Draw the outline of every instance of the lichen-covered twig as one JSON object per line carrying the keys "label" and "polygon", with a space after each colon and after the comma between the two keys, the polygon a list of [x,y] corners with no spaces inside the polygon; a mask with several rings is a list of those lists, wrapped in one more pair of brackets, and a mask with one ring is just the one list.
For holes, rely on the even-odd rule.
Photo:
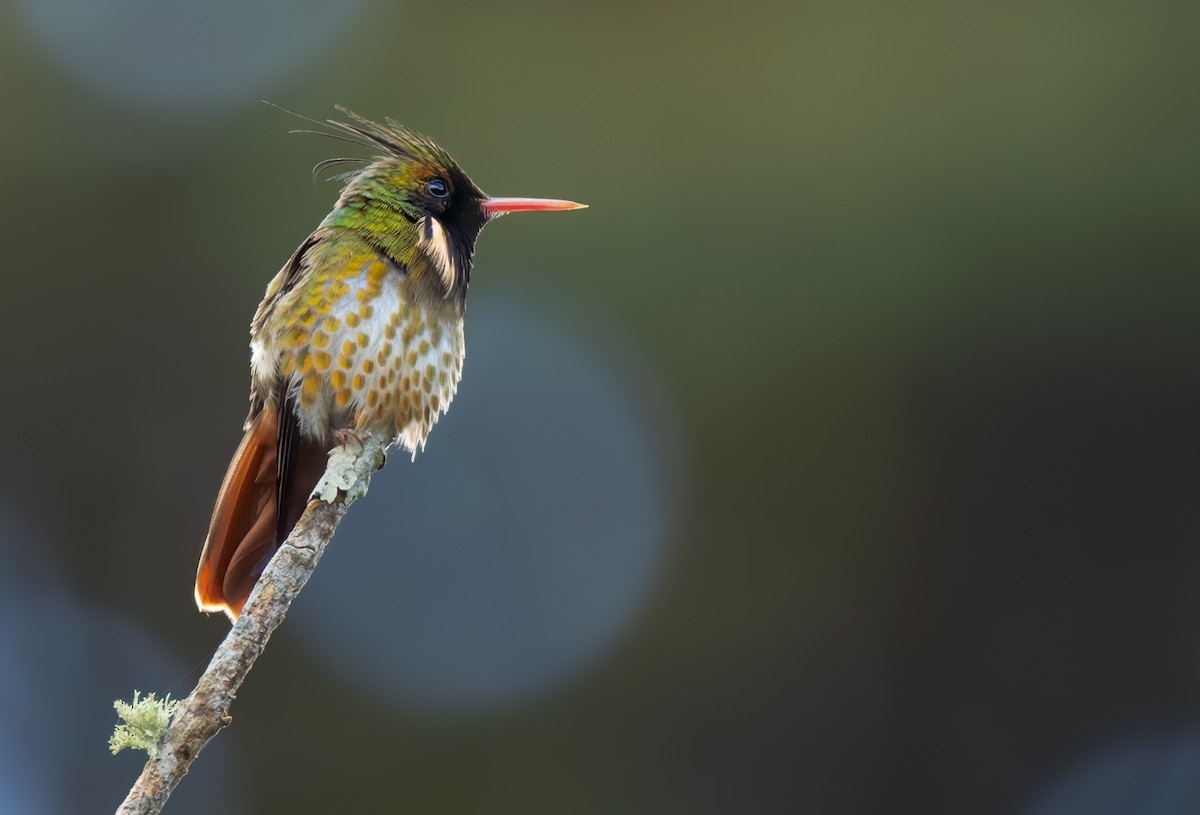
{"label": "lichen-covered twig", "polygon": [[126,798],[117,811],[118,815],[146,815],[159,812],[202,748],[230,721],[229,708],[235,695],[274,630],[281,624],[293,599],[308,580],[349,504],[364,494],[373,472],[381,466],[389,439],[377,434],[362,438],[352,437],[345,446],[334,449],[324,477],[314,492],[314,498],[288,538],[268,564],[236,623],[218,649],[191,694],[180,704],[165,735]]}
{"label": "lichen-covered twig", "polygon": [[125,749],[144,750],[152,760],[157,755],[158,743],[169,727],[170,721],[182,700],[171,700],[169,694],[161,700],[152,692],[141,698],[139,692],[135,689],[132,704],[116,699],[114,707],[122,724],[117,725],[109,742],[110,751],[115,754]]}

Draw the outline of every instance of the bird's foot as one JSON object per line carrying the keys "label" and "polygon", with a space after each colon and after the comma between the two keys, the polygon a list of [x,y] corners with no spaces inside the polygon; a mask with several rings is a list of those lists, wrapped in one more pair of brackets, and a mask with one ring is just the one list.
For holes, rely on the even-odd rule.
{"label": "bird's foot", "polygon": [[[360,458],[366,450],[366,442],[363,434],[355,428],[345,428],[334,431],[334,437],[337,445],[349,455]],[[382,469],[386,461],[386,447],[377,451],[374,470]]]}
{"label": "bird's foot", "polygon": [[352,428],[343,428],[334,431],[333,435],[338,447],[344,448],[348,452],[356,456],[362,453],[364,449],[364,439]]}
{"label": "bird's foot", "polygon": [[313,491],[313,498],[331,502],[340,498],[347,504],[366,494],[371,474],[383,466],[385,455],[386,439],[369,431],[359,432],[353,429],[335,430],[335,438],[338,443],[330,452],[326,470]]}

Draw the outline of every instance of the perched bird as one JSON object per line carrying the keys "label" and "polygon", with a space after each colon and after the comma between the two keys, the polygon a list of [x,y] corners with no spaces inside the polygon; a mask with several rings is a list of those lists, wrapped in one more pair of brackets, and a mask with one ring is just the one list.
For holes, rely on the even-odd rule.
{"label": "perched bird", "polygon": [[329,449],[348,435],[381,430],[415,455],[456,392],[464,360],[464,309],[477,237],[485,223],[508,212],[582,209],[568,200],[487,197],[446,152],[429,139],[389,119],[380,125],[339,107],[350,121],[328,120],[329,135],[383,152],[372,159],[331,159],[317,168],[360,160],[367,165],[348,175],[335,207],[272,279],[251,323],[251,405],[243,436],[220,488],[197,573],[195,595],[201,611],[223,611],[235,621],[265,565],[296,524],[326,466]]}

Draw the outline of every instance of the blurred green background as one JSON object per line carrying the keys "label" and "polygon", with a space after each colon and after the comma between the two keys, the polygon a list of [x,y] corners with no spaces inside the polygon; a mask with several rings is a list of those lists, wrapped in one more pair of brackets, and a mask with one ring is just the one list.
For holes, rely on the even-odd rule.
{"label": "blurred green background", "polygon": [[[339,537],[313,583],[237,698],[234,725],[205,750],[166,811],[638,813],[1174,813],[1200,810],[1199,475],[1200,311],[1199,5],[1183,2],[457,3],[11,0],[0,8],[0,216],[6,245],[2,414],[8,465],[0,470],[0,688],[16,709],[0,732],[0,812],[77,812],[113,809],[139,771],[136,757],[105,754],[112,699],[137,689],[186,694],[226,624],[194,613],[190,585],[215,493],[245,414],[248,321],[268,280],[332,204],[337,185],[311,182],[308,168],[346,145],[286,131],[303,125],[260,99],[322,119],[341,103],[375,119],[390,115],[438,139],[490,194],[567,197],[592,205],[582,214],[507,219],[484,232],[475,261],[463,391],[415,464],[396,454],[359,513],[370,522]],[[540,376],[548,410],[507,434],[525,412],[506,402],[499,370]],[[356,573],[397,584],[395,612],[363,609]],[[453,559],[434,562],[455,506],[467,517]],[[496,611],[532,595],[539,601],[510,618]],[[406,630],[418,615],[456,625]],[[449,676],[466,684],[430,702]],[[493,469],[472,464],[494,443]]]}

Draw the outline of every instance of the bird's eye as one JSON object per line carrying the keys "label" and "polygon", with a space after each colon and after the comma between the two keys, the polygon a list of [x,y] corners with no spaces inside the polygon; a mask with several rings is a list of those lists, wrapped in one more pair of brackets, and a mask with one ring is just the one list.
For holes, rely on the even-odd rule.
{"label": "bird's eye", "polygon": [[426,183],[425,191],[428,195],[434,198],[441,199],[448,197],[449,193],[448,187],[444,181],[440,179],[434,179]]}

